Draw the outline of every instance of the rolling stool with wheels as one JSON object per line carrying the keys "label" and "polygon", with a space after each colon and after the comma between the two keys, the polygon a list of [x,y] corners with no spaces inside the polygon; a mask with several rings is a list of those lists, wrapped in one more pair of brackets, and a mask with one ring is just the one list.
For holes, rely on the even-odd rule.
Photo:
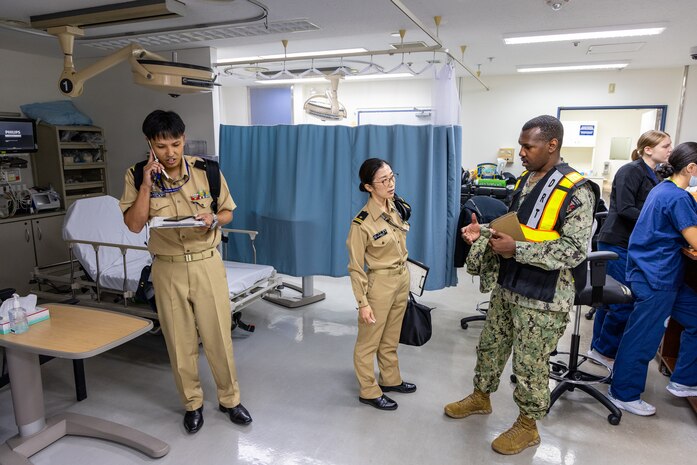
{"label": "rolling stool with wheels", "polygon": [[[576,309],[573,332],[571,336],[571,346],[568,352],[557,352],[569,356],[568,364],[556,361],[550,361],[550,378],[560,381],[551,393],[550,407],[566,392],[578,389],[590,395],[608,409],[610,413],[607,418],[609,423],[613,425],[619,425],[622,415],[620,410],[603,394],[592,385],[609,381],[612,375],[612,370],[601,362],[590,357],[579,353],[581,306],[593,306],[617,304],[633,302],[631,292],[628,288],[607,275],[606,270],[607,261],[617,259],[617,255],[612,252],[600,251],[588,253],[587,263],[590,267],[590,283],[586,283],[588,271],[581,277],[576,277],[577,289],[575,300]],[[607,370],[607,375],[597,375],[585,372],[580,369],[586,361],[591,361]]]}
{"label": "rolling stool with wheels", "polygon": [[465,317],[460,320],[460,324],[462,329],[467,329],[469,324],[474,321],[486,321],[486,314],[488,310],[488,307],[484,307],[484,305],[488,305],[490,301],[483,301],[485,302],[477,303],[475,310],[481,314],[475,316]]}

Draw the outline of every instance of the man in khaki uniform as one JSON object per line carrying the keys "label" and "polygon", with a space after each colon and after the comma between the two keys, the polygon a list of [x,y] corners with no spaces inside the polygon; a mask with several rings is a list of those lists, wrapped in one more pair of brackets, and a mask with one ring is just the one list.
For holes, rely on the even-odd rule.
{"label": "man in khaki uniform", "polygon": [[[198,372],[198,341],[199,335],[216,383],[220,410],[229,414],[232,422],[245,425],[252,421],[251,414],[241,405],[231,338],[231,317],[225,268],[216,246],[220,243],[221,235],[218,225],[230,223],[235,206],[226,183],[221,174],[217,213],[212,208],[212,199],[205,169],[194,166],[198,158],[183,155],[185,140],[185,125],[177,113],[157,110],[147,116],[143,123],[143,131],[151,148],[148,160],[129,169],[125,176],[125,188],[120,203],[126,225],[132,232],[140,232],[151,217],[177,217],[192,216],[206,223],[204,227],[151,229],[148,247],[153,256],[152,276],[160,323],[164,335],[177,388],[186,410],[184,425],[189,434],[197,432],[203,424],[203,395]],[[142,183],[136,189],[134,172],[142,168]]]}
{"label": "man in khaki uniform", "polygon": [[[409,226],[396,209],[394,201],[395,177],[389,165],[382,160],[372,158],[365,161],[360,171],[361,191],[370,192],[371,196],[364,208],[352,221],[347,241],[351,282],[359,311],[357,340],[354,351],[354,367],[360,386],[359,401],[382,410],[395,410],[398,404],[382,393],[388,391],[410,393],[416,390],[415,384],[403,382],[400,373],[397,351],[409,288],[409,274],[405,265],[407,259],[406,236]],[[374,370],[374,359],[376,355],[381,378],[376,382]]]}

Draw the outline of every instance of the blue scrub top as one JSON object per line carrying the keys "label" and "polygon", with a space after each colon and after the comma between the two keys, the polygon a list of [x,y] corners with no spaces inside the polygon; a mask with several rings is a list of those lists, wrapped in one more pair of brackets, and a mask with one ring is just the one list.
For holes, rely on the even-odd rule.
{"label": "blue scrub top", "polygon": [[683,282],[684,266],[681,248],[689,245],[680,232],[686,228],[697,225],[697,203],[693,197],[670,180],[665,180],[652,189],[648,196],[629,240],[627,268],[626,277],[628,282],[637,281],[645,282],[652,288],[658,290],[677,290]]}

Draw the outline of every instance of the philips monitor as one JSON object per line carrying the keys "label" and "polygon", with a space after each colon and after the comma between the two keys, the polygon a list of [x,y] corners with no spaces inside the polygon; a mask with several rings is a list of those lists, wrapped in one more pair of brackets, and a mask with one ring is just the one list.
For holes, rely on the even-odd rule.
{"label": "philips monitor", "polygon": [[13,153],[28,153],[38,151],[38,146],[36,136],[36,126],[34,120],[23,118],[3,118],[0,118],[0,154]]}

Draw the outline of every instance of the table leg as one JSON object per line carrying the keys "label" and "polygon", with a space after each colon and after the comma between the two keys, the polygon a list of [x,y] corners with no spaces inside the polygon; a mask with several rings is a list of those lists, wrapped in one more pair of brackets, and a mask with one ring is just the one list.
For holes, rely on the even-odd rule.
{"label": "table leg", "polygon": [[6,352],[11,391],[16,423],[18,428],[21,437],[34,435],[44,429],[45,423],[44,403],[39,355],[7,347]]}
{"label": "table leg", "polygon": [[136,449],[153,458],[160,458],[169,452],[169,445],[161,440],[132,428],[109,421],[89,416],[71,413],[63,413],[45,420],[40,364],[38,355],[6,347],[7,357],[15,419],[20,434],[7,440],[6,445],[0,445],[0,465],[21,465],[30,464],[28,458],[66,435],[84,436],[108,440]]}
{"label": "table leg", "polygon": [[[7,440],[7,444],[14,454],[27,458],[31,456],[67,435],[82,436],[107,440],[136,449],[153,458],[161,458],[169,452],[169,445],[161,440],[135,429],[113,422],[85,415],[70,413],[63,413],[49,418],[46,422],[46,428],[38,434],[28,437],[16,436]],[[7,465],[14,462],[6,461],[0,449],[0,465]]]}

